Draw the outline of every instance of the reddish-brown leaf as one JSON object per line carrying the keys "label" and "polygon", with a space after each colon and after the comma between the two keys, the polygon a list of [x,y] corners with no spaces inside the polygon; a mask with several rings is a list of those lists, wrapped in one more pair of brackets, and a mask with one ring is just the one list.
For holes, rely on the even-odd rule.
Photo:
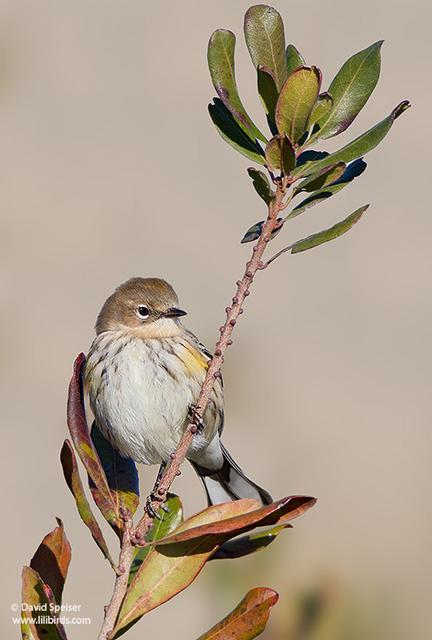
{"label": "reddish-brown leaf", "polygon": [[[266,506],[223,519],[217,519],[217,516],[198,526],[191,526],[191,519],[187,520],[172,534],[158,541],[158,545],[175,544],[196,538],[207,536],[226,537],[226,533],[231,537],[238,535],[258,526],[266,526],[286,523],[299,516],[315,504],[316,498],[301,496],[290,496]],[[221,507],[226,505],[217,505]]]}
{"label": "reddish-brown leaf", "polygon": [[115,566],[108,549],[108,547],[98,523],[92,511],[84,491],[83,485],[80,477],[76,457],[71,444],[69,440],[65,440],[61,453],[61,461],[65,479],[67,484],[75,499],[80,516],[90,531],[96,543],[113,568]]}
{"label": "reddish-brown leaf", "polygon": [[276,592],[268,588],[256,588],[249,591],[243,599],[232,612],[227,615],[224,619],[198,638],[198,640],[226,640],[230,638],[234,640],[252,640],[263,632],[267,623],[271,609],[278,600],[279,596]]}
{"label": "reddish-brown leaf", "polygon": [[38,573],[44,583],[50,587],[54,595],[56,602],[60,605],[64,585],[71,558],[71,548],[68,540],[65,534],[63,524],[61,520],[57,519],[58,525],[55,529],[46,535],[39,546],[30,563],[30,567]]}
{"label": "reddish-brown leaf", "polygon": [[105,473],[90,436],[85,413],[82,379],[86,357],[82,353],[75,359],[73,375],[69,387],[67,411],[68,426],[75,447],[81,459],[92,482],[92,495],[103,516],[118,532],[123,526],[117,510],[117,506],[109,488]]}

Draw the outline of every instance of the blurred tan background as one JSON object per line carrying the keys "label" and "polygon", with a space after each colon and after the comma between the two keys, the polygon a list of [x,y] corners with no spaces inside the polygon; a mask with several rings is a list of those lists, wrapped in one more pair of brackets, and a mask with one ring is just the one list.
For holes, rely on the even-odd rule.
{"label": "blurred tan background", "polygon": [[[127,635],[131,640],[146,637],[194,638],[226,614],[251,586],[270,585],[282,594],[264,638],[292,640],[297,604],[309,591],[323,593],[328,611],[313,638],[333,640],[426,640],[430,638],[431,442],[430,357],[431,340],[430,173],[425,141],[430,138],[429,52],[431,11],[428,1],[276,2],[285,19],[287,38],[301,49],[308,62],[322,67],[326,86],[347,56],[384,37],[382,78],[367,107],[338,145],[381,119],[404,97],[416,106],[399,120],[380,148],[368,155],[368,171],[347,190],[291,224],[273,244],[272,249],[333,223],[368,201],[373,206],[353,232],[330,245],[296,256],[284,256],[258,278],[224,367],[227,408],[226,443],[247,471],[277,496],[300,492],[317,496],[320,503],[262,555],[227,564],[211,563],[189,591],[150,615]],[[133,275],[162,276],[174,284],[188,313],[188,325],[212,348],[223,313],[251,247],[238,244],[245,230],[265,214],[245,172],[248,164],[219,138],[206,112],[213,93],[206,65],[206,43],[215,27],[232,28],[239,36],[237,63],[239,88],[248,108],[263,123],[253,72],[241,34],[243,15],[250,2],[184,0],[176,3],[101,0],[68,2],[0,0],[0,130],[2,419],[1,475],[3,522],[2,528],[1,637],[18,638],[9,607],[20,598],[20,568],[61,515],[74,550],[65,602],[82,604],[81,614],[93,618],[92,627],[69,627],[70,638],[95,639],[112,586],[112,574],[80,520],[61,474],[58,455],[64,437],[66,388],[74,355],[90,346],[96,314],[113,287]],[[184,498],[188,514],[204,505],[204,496],[192,472],[187,468],[175,487]],[[149,487],[155,470],[143,473],[144,487]]]}

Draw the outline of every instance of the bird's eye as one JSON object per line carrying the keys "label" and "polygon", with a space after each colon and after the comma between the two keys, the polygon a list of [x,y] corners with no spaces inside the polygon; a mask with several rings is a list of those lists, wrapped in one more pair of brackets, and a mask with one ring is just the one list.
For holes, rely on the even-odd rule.
{"label": "bird's eye", "polygon": [[143,319],[147,319],[149,317],[150,313],[149,309],[145,306],[142,305],[138,306],[137,311],[138,316]]}

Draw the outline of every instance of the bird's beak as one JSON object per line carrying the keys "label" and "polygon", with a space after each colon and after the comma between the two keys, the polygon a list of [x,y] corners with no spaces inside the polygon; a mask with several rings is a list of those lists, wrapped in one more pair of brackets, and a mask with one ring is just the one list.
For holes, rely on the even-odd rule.
{"label": "bird's beak", "polygon": [[173,307],[169,309],[164,313],[164,317],[170,318],[183,316],[187,314],[187,312],[178,308]]}

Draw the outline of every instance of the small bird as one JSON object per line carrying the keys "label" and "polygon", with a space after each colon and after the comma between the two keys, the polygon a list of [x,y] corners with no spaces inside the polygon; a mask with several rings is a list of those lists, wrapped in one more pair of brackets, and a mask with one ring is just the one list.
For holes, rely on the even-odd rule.
{"label": "small bird", "polygon": [[[180,309],[177,296],[172,286],[162,279],[135,277],[120,285],[103,305],[95,323],[96,336],[89,350],[84,375],[85,386],[97,426],[122,456],[147,465],[161,464],[159,476],[179,443],[183,432],[190,420],[204,380],[211,355],[195,336],[183,326],[180,318],[187,313]],[[266,504],[273,502],[270,494],[248,479],[231,457],[220,439],[224,424],[224,405],[222,379],[216,379],[202,422],[186,455],[204,484],[209,505],[244,498],[255,498]]]}

